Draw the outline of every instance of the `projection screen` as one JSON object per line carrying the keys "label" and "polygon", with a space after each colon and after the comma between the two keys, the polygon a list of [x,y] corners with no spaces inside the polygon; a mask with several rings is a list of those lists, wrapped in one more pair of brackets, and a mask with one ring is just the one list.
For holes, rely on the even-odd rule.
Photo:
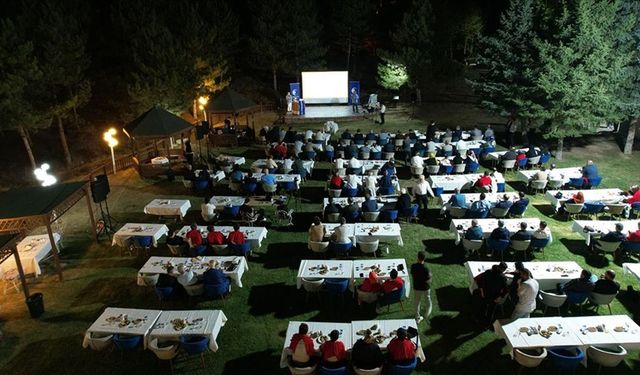
{"label": "projection screen", "polygon": [[302,72],[302,96],[307,104],[347,103],[348,103],[348,71],[324,71],[322,72]]}

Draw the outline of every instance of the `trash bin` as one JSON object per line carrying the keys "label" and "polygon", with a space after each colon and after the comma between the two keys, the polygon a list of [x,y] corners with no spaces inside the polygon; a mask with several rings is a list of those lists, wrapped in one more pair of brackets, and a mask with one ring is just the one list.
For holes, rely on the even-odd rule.
{"label": "trash bin", "polygon": [[26,298],[26,303],[28,307],[31,318],[37,318],[41,316],[44,312],[44,308],[43,295],[42,293],[35,293]]}

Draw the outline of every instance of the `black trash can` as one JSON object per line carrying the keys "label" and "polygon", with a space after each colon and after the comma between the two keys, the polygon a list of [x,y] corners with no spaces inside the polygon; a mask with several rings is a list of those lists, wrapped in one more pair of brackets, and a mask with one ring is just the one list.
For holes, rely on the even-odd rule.
{"label": "black trash can", "polygon": [[26,298],[26,303],[28,307],[31,318],[37,318],[41,316],[44,312],[44,308],[43,295],[42,293],[35,293]]}

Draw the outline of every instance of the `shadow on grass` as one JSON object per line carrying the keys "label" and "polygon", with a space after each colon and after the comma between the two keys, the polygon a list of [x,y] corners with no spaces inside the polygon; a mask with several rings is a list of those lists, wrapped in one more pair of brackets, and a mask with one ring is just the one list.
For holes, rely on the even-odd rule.
{"label": "shadow on grass", "polygon": [[307,248],[307,244],[303,242],[282,242],[269,244],[265,253],[254,252],[251,262],[262,263],[265,269],[269,269],[288,268],[293,270],[298,268],[301,259],[310,259],[311,253]]}
{"label": "shadow on grass", "polygon": [[549,204],[537,204],[533,205],[539,212],[546,216],[555,218],[555,211],[553,206]]}
{"label": "shadow on grass", "polygon": [[[510,180],[512,181],[507,181],[507,185],[508,185],[516,191],[523,191],[526,193],[528,193],[527,184],[521,181],[515,180]],[[517,176],[517,171],[516,174]]]}
{"label": "shadow on grass", "polygon": [[[428,262],[431,263],[446,265],[457,264],[462,264],[465,262],[464,253],[460,247],[454,244],[453,240],[449,239],[430,239],[422,241],[425,247],[425,251],[429,254]],[[432,254],[441,254],[437,257],[431,257]]]}
{"label": "shadow on grass", "polygon": [[617,299],[628,311],[632,313],[632,318],[637,322],[640,318],[640,293],[639,291],[632,289],[629,285],[628,289],[622,290],[618,293]]}
{"label": "shadow on grass", "polygon": [[100,304],[114,306],[126,306],[130,308],[140,308],[157,307],[157,300],[153,292],[149,288],[137,286],[135,277],[129,278],[106,278],[94,280],[88,283],[76,296],[74,301],[70,306],[81,306],[95,304]]}
{"label": "shadow on grass", "polygon": [[318,203],[318,215],[320,212],[320,205],[323,201],[323,199],[328,195],[325,192],[323,187],[314,187],[311,186],[301,189],[301,198],[304,202],[309,203]]}
{"label": "shadow on grass", "polygon": [[610,262],[608,257],[595,253],[589,251],[585,245],[584,240],[572,240],[564,238],[560,240],[571,253],[583,257],[588,265],[598,268],[603,268],[608,266]]}
{"label": "shadow on grass", "polygon": [[[263,351],[250,353],[246,355],[226,362],[222,374],[225,375],[248,374],[259,372],[261,374],[275,374],[288,373],[288,370],[284,369],[280,369],[279,363],[280,359],[280,353],[269,350],[265,350]],[[257,364],[260,364],[260,371],[257,371]]]}
{"label": "shadow on grass", "polygon": [[427,365],[421,364],[418,369],[429,370],[431,374],[449,374],[462,373],[485,374],[513,374],[517,372],[515,362],[510,359],[508,355],[502,355],[502,349],[505,343],[501,340],[495,340],[490,342],[472,354],[468,356],[462,361],[450,361],[446,359],[451,353],[451,351],[477,335],[475,334],[469,334],[460,336],[452,341],[445,339],[436,340],[425,349],[425,352],[430,354],[430,360],[427,361]]}
{"label": "shadow on grass", "polygon": [[298,290],[295,285],[287,285],[283,282],[256,286],[252,286],[248,299],[249,311],[251,315],[258,316],[265,315],[273,313],[277,319],[289,318],[301,314],[309,312],[314,310],[310,303],[308,304],[304,303],[304,297],[302,290]]}

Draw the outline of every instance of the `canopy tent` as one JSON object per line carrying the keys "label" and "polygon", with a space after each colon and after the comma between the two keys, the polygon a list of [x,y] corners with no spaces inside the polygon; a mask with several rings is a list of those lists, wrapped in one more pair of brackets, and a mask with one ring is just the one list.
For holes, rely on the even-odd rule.
{"label": "canopy tent", "polygon": [[[63,277],[58,255],[58,250],[53,235],[51,224],[65,213],[80,200],[85,196],[89,214],[92,232],[95,234],[96,225],[91,202],[88,182],[71,182],[44,187],[38,186],[19,188],[0,193],[0,234],[5,242],[0,248],[0,254],[6,254],[9,248],[13,252],[25,295],[28,297],[28,290],[16,246],[17,242],[14,236],[22,237],[27,232],[39,226],[46,226],[56,268],[61,281]],[[7,257],[1,256],[0,261],[4,261]]]}
{"label": "canopy tent", "polygon": [[255,102],[243,95],[228,87],[224,89],[208,102],[206,110],[209,114],[208,118],[215,118],[211,115],[229,114],[233,116],[235,125],[237,125],[237,115],[246,114],[247,116],[247,127],[249,123],[248,115],[258,110],[258,107]]}

